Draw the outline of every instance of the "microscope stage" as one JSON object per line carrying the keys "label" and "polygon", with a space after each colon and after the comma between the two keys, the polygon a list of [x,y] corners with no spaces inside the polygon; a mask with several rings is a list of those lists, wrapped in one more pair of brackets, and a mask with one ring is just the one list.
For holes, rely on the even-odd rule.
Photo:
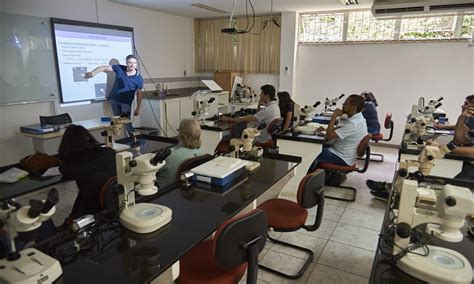
{"label": "microscope stage", "polygon": [[[424,281],[431,283],[471,283],[472,279],[472,269],[470,263],[464,256],[457,252],[449,249],[433,246],[429,246],[429,254],[425,256],[409,253],[399,260],[396,265],[405,272]],[[424,254],[426,250],[423,248],[419,248],[413,252]]]}
{"label": "microscope stage", "polygon": [[150,233],[155,231],[167,224],[171,221],[172,213],[171,209],[167,207],[161,205],[149,203],[138,203],[123,210],[120,216],[120,223],[126,228],[134,232],[142,234]]}

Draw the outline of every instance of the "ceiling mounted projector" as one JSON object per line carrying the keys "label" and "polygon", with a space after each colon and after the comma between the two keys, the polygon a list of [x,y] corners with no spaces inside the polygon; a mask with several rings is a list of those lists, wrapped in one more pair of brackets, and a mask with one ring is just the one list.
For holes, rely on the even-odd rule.
{"label": "ceiling mounted projector", "polygon": [[230,28],[225,28],[221,29],[222,34],[223,33],[234,34],[238,34],[245,33],[245,31],[239,31],[237,28],[233,27],[228,27]]}
{"label": "ceiling mounted projector", "polygon": [[[233,19],[235,8],[236,0],[234,0],[228,27],[221,29],[221,33],[234,34],[241,34],[250,33],[254,35],[258,35],[262,33],[265,29],[269,23],[273,23],[276,27],[280,28],[280,24],[277,18],[273,16],[273,0],[271,0],[270,19],[263,22],[263,26],[260,32],[256,33],[251,32],[254,26],[255,22],[255,13],[253,5],[251,0],[246,0],[251,8],[252,10],[252,23],[250,27],[248,25],[250,18],[246,8],[247,27],[243,30],[239,30],[236,26],[235,28],[236,23]],[[352,1],[358,1],[356,0],[349,0]]]}

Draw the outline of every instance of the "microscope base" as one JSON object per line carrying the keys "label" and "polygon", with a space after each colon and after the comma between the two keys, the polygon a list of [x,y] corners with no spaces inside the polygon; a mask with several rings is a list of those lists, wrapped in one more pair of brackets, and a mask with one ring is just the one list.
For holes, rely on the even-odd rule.
{"label": "microscope base", "polygon": [[57,279],[62,275],[62,269],[59,262],[55,259],[33,248],[27,248],[20,252],[21,257],[14,261],[8,261],[5,259],[0,259],[0,283],[34,284],[39,283],[51,283]]}
{"label": "microscope base", "polygon": [[157,230],[167,224],[171,221],[172,213],[171,209],[167,207],[161,205],[149,203],[139,203],[134,205],[123,210],[120,216],[120,223],[126,228],[132,231],[140,234],[144,234],[153,232]]}
{"label": "microscope base", "polygon": [[[424,281],[431,283],[471,283],[472,279],[472,269],[468,260],[462,255],[455,251],[441,247],[429,246],[429,252],[428,256],[422,256],[411,253],[407,254],[397,262],[396,266],[406,273]],[[420,248],[414,251],[414,252],[423,254],[425,252],[424,248]]]}

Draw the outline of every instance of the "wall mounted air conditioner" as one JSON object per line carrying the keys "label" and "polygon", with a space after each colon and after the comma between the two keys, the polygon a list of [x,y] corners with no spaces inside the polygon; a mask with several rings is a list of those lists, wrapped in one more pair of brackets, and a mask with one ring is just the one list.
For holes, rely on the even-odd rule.
{"label": "wall mounted air conditioner", "polygon": [[449,13],[463,11],[474,11],[474,0],[412,0],[414,1],[406,0],[374,0],[372,8],[372,12],[375,17],[384,17],[399,16],[413,14],[438,13]]}

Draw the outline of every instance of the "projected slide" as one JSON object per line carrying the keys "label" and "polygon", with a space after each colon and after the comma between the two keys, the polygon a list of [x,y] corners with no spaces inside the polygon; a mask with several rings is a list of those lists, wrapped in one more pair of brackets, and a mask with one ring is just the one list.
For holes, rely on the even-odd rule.
{"label": "projected slide", "polygon": [[68,23],[58,23],[62,20],[57,19],[53,19],[53,26],[56,56],[59,74],[62,103],[66,103],[104,99],[108,96],[113,85],[115,75],[113,72],[107,73],[103,72],[90,79],[85,79],[84,76],[87,71],[91,71],[98,66],[117,64],[121,64],[125,65],[125,57],[130,54],[133,54],[133,30],[130,28],[114,29],[113,26],[83,26],[81,22],[66,21]]}

